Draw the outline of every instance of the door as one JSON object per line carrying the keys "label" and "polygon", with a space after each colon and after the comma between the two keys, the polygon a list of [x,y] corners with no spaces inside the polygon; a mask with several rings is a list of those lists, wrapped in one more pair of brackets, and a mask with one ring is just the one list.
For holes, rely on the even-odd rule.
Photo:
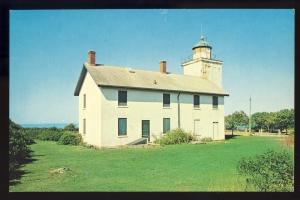
{"label": "door", "polygon": [[200,137],[201,133],[200,132],[200,120],[199,119],[195,119],[194,122],[194,135],[196,138]]}
{"label": "door", "polygon": [[213,122],[213,139],[218,139],[218,133],[219,131],[218,126],[218,122]]}
{"label": "door", "polygon": [[150,120],[142,120],[142,137],[144,138],[148,138],[148,143],[150,140]]}

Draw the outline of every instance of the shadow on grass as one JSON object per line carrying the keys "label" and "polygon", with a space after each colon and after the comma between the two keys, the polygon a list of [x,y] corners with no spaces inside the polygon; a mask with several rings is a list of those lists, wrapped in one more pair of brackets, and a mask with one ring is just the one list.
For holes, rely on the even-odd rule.
{"label": "shadow on grass", "polygon": [[9,185],[12,186],[16,185],[20,183],[20,180],[22,176],[29,173],[28,171],[18,169],[11,175],[10,176]]}
{"label": "shadow on grass", "polygon": [[225,135],[225,140],[232,139],[237,139],[235,138],[240,136],[238,135],[233,135],[235,134],[231,135]]}
{"label": "shadow on grass", "polygon": [[26,174],[29,174],[30,172],[26,170],[20,169],[26,164],[28,164],[34,162],[38,160],[37,157],[45,156],[43,155],[32,155],[32,152],[34,151],[30,151],[29,154],[29,156],[24,160],[22,164],[18,166],[16,170],[13,174],[9,174],[9,185],[11,186],[19,184],[20,182],[21,177]]}

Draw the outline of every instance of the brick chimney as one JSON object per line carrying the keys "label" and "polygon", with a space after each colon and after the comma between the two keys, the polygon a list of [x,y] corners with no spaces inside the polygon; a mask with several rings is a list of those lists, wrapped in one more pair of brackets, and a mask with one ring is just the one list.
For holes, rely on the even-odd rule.
{"label": "brick chimney", "polygon": [[87,63],[90,65],[96,66],[94,65],[96,65],[95,60],[96,62],[95,56],[96,52],[94,51],[89,51],[88,54],[88,59]]}
{"label": "brick chimney", "polygon": [[166,61],[160,61],[160,72],[166,74],[167,73],[166,68]]}

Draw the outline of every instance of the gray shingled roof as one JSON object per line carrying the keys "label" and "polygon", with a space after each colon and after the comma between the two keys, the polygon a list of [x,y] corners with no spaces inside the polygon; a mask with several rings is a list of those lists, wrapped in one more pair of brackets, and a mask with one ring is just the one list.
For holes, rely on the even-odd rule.
{"label": "gray shingled roof", "polygon": [[74,93],[75,96],[78,96],[84,77],[88,71],[95,82],[98,86],[117,87],[130,88],[147,89],[154,90],[175,91],[195,93],[211,94],[215,94],[219,95],[228,96],[228,94],[223,91],[224,90],[212,82],[208,80],[195,76],[172,74],[164,74],[160,72],[153,71],[149,71],[133,69],[122,67],[103,65],[92,66],[85,64],[83,68]]}

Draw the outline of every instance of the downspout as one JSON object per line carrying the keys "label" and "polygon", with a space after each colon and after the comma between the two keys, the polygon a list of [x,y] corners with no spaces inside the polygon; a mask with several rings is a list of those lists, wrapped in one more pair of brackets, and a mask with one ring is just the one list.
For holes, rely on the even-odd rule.
{"label": "downspout", "polygon": [[178,112],[178,128],[180,128],[180,104],[179,97],[181,93],[180,91],[177,96],[177,100]]}

